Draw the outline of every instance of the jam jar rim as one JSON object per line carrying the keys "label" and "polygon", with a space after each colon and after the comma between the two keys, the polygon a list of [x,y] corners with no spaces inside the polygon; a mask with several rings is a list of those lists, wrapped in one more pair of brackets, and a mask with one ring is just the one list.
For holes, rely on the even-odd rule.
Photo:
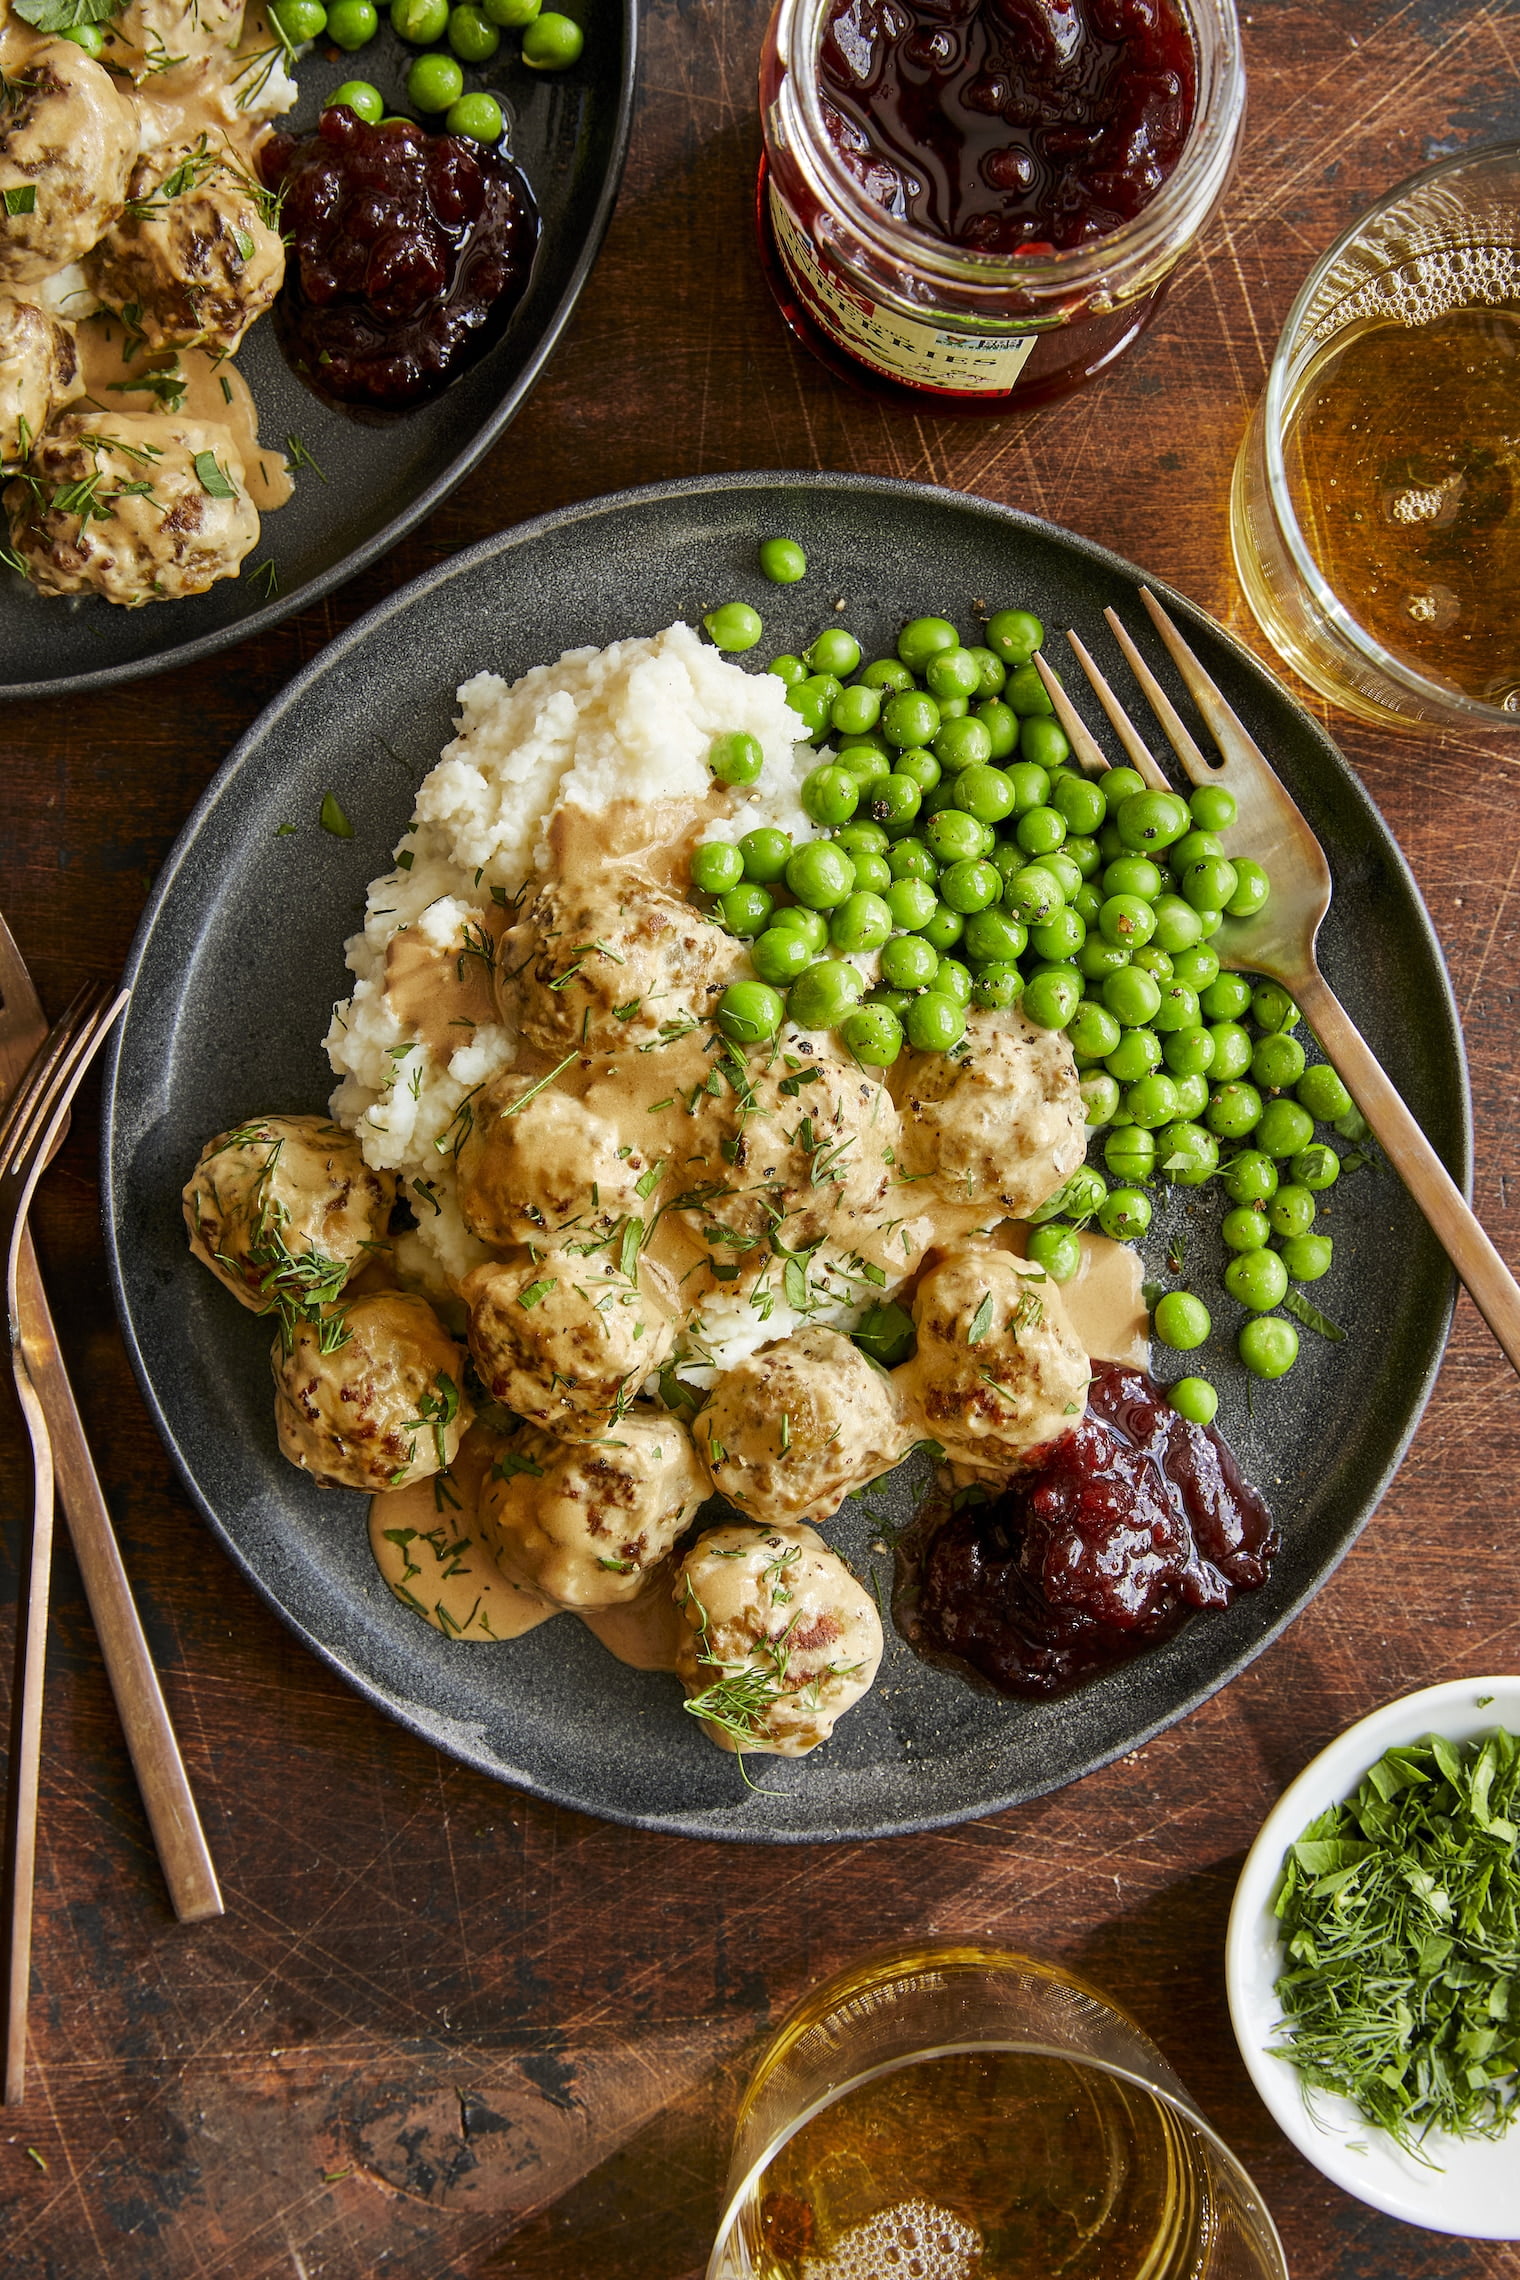
{"label": "jam jar rim", "polygon": [[762,101],[762,129],[775,176],[772,112],[787,156],[801,168],[825,212],[841,218],[889,265],[910,265],[922,278],[957,289],[1033,296],[1066,294],[1094,277],[1163,275],[1195,237],[1222,195],[1234,159],[1245,111],[1246,79],[1236,0],[1174,0],[1194,48],[1198,77],[1196,108],[1176,164],[1156,194],[1137,214],[1101,236],[1043,255],[986,253],[963,247],[891,215],[870,197],[838,157],[823,120],[817,67],[830,0],[777,0],[770,36],[782,73],[771,104]]}

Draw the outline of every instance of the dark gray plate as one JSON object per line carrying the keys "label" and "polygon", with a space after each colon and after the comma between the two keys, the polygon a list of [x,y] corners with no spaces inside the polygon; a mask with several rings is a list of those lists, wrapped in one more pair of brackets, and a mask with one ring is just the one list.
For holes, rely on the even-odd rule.
{"label": "dark gray plate", "polygon": [[[0,698],[22,698],[104,687],[190,663],[281,621],[354,575],[433,510],[488,450],[522,405],[570,316],[605,235],[624,165],[634,84],[638,0],[596,9],[582,58],[568,74],[538,74],[523,66],[510,31],[490,64],[467,68],[466,84],[495,92],[509,118],[510,146],[539,203],[542,232],[528,291],[495,345],[438,398],[395,421],[363,422],[322,404],[286,366],[268,318],[255,326],[237,360],[258,403],[262,440],[278,449],[294,433],[320,468],[297,471],[294,498],[263,522],[262,538],[239,579],[223,581],[203,595],[128,611],[96,598],[46,599],[12,572],[0,569]],[[298,66],[301,100],[281,126],[311,127],[325,95],[347,78],[369,79],[402,108],[410,51],[387,28],[363,51],[329,59],[320,43]],[[268,560],[276,566],[278,594],[251,585],[248,572]]]}
{"label": "dark gray plate", "polygon": [[[187,1254],[177,1197],[205,1137],[258,1110],[319,1110],[332,1083],[319,1043],[346,980],[341,946],[409,816],[413,788],[450,734],[454,686],[484,665],[511,677],[567,647],[649,632],[735,596],[754,600],[768,621],[761,657],[802,644],[835,615],[882,648],[905,616],[932,608],[970,622],[973,600],[1033,606],[1052,629],[1075,623],[1114,666],[1101,608],[1112,601],[1142,628],[1132,565],[1028,515],[940,490],[838,475],[760,473],[667,484],[568,509],[485,542],[392,597],[328,647],[261,717],[209,788],[160,878],[128,970],[135,995],[117,1040],[104,1121],[109,1249],[124,1327],[150,1406],[197,1503],[237,1562],[303,1638],[372,1701],[451,1754],[540,1795],[611,1818],[703,1836],[792,1841],[901,1832],[983,1813],[1073,1780],[1185,1714],[1257,1655],[1325,1581],[1379,1501],[1429,1395],[1449,1325],[1453,1281],[1422,1219],[1391,1174],[1361,1171],[1334,1196],[1335,1268],[1314,1295],[1352,1334],[1338,1346],[1307,1333],[1298,1369],[1252,1396],[1232,1349],[1238,1310],[1219,1292],[1214,1343],[1199,1359],[1223,1390],[1221,1423],[1279,1516],[1285,1544],[1268,1587],[1055,1705],[994,1700],[920,1661],[892,1637],[878,1686],[811,1760],[751,1760],[759,1792],[686,1719],[673,1681],[624,1669],[569,1617],[508,1645],[450,1645],[393,1601],[371,1564],[361,1498],[317,1490],[277,1454],[263,1324],[238,1307]],[[1168,596],[1225,691],[1279,767],[1330,854],[1337,894],[1322,940],[1325,970],[1456,1176],[1468,1165],[1468,1102],[1458,1022],[1437,943],[1399,852],[1359,784],[1319,729],[1243,649]],[[804,542],[813,569],[799,587],[766,589],[755,568],[757,539],[783,531]],[[1156,1257],[1179,1224],[1207,1259],[1218,1205],[1177,1193],[1158,1214]],[[891,1561],[869,1549],[880,1525],[853,1500],[834,1535],[887,1596]],[[921,1457],[867,1500],[904,1518],[926,1477]],[[330,786],[356,824],[351,842],[322,833],[317,810]]]}

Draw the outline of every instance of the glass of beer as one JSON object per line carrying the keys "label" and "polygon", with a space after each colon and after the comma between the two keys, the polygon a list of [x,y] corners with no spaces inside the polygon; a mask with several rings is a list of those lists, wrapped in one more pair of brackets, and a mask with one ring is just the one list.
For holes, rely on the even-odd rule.
{"label": "glass of beer", "polygon": [[1236,566],[1249,603],[1273,646],[1308,683],[1334,703],[1381,725],[1425,724],[1514,731],[1520,721],[1520,145],[1476,148],[1425,170],[1390,191],[1320,258],[1290,312],[1233,472],[1231,523]]}
{"label": "glass of beer", "polygon": [[1006,1948],[920,1942],[867,1959],[809,1994],[770,2040],[740,2105],[723,2215],[707,2280],[1068,2280],[1288,2280],[1274,2225],[1249,2179],[1142,2029],[1109,1999],[1068,1972]]}

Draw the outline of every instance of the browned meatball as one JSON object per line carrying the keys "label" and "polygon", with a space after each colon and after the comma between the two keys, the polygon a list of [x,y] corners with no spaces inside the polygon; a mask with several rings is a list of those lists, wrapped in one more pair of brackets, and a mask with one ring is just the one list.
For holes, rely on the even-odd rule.
{"label": "browned meatball", "polygon": [[203,134],[194,147],[157,151],[140,159],[131,176],[128,209],[85,259],[85,273],[94,291],[109,307],[133,306],[137,325],[149,349],[202,345],[219,354],[232,355],[250,325],[272,305],[284,277],[284,247],[277,230],[270,225],[268,196],[248,177],[215,155]]}
{"label": "browned meatball", "polygon": [[318,1115],[253,1118],[207,1142],[183,1193],[183,1210],[193,1252],[243,1304],[260,1313],[336,1296],[351,1270],[385,1237],[395,1193],[394,1175],[369,1168],[353,1135]]}
{"label": "browned meatball", "polygon": [[277,1336],[270,1355],[276,1388],[276,1422],[282,1453],[323,1486],[342,1486],[374,1493],[401,1487],[447,1468],[474,1413],[462,1391],[465,1356],[424,1299],[397,1292],[384,1292],[354,1301],[345,1311],[341,1341],[322,1351],[330,1326],[300,1323],[288,1345]]}
{"label": "browned meatball", "polygon": [[918,1342],[915,1358],[894,1372],[906,1413],[921,1418],[920,1432],[939,1443],[954,1462],[990,1477],[1010,1477],[1034,1452],[1068,1431],[1084,1411],[1092,1367],[1067,1318],[1057,1285],[1040,1270],[987,1241],[954,1244],[932,1265],[919,1284],[912,1304]]}
{"label": "browned meatball", "polygon": [[478,1512],[485,1540],[507,1573],[562,1607],[606,1607],[637,1597],[711,1491],[685,1428],[675,1417],[642,1406],[627,1413],[603,1443],[566,1443],[528,1427],[519,1432],[502,1453],[480,1497]]}
{"label": "browned meatball", "polygon": [[611,872],[589,884],[579,876],[545,882],[522,920],[507,932],[496,966],[502,1012],[539,1049],[560,1054],[580,1045],[597,1052],[655,1041],[706,1018],[721,988],[738,965],[740,946],[691,905],[646,882]]}
{"label": "browned meatball", "polygon": [[57,409],[77,392],[78,358],[73,333],[41,309],[24,300],[0,295],[0,459],[12,462],[25,459]]}
{"label": "browned meatball", "polygon": [[233,576],[260,536],[259,516],[245,490],[245,470],[229,428],[176,415],[66,412],[36,446],[23,472],[6,486],[5,499],[13,543],[36,587],[51,595],[95,593],[126,608],[203,592],[217,581]]}
{"label": "browned meatball", "polygon": [[[902,1134],[897,1110],[885,1088],[858,1067],[841,1061],[811,1060],[790,1069],[784,1056],[765,1065],[753,1058],[736,1071],[730,1061],[719,1064],[721,1091],[701,1119],[699,1144],[709,1157],[709,1182],[715,1191],[687,1218],[698,1227],[716,1225],[754,1243],[776,1236],[793,1251],[824,1238],[849,1243],[853,1224],[906,1214],[901,1204],[889,1210]],[[732,1255],[718,1244],[717,1257]]]}
{"label": "browned meatball", "polygon": [[[104,68],[70,40],[45,39],[6,75],[10,96],[0,108],[0,206],[0,285],[34,284],[80,258],[121,214],[140,135],[137,109]],[[29,192],[33,203],[21,211]]]}
{"label": "browned meatball", "polygon": [[924,1184],[933,1201],[1022,1218],[1049,1198],[1084,1159],[1087,1135],[1072,1050],[1064,1033],[1037,1028],[1014,1010],[971,1012],[963,1050],[953,1054],[912,1054],[894,1070],[894,1090],[902,1112],[905,1147],[913,1172],[929,1175]]}
{"label": "browned meatball", "polygon": [[473,1101],[471,1126],[458,1152],[458,1198],[465,1224],[479,1239],[498,1247],[530,1243],[570,1227],[584,1243],[611,1234],[621,1217],[639,1215],[644,1208],[638,1187],[650,1160],[623,1140],[619,1127],[576,1100],[511,1069],[492,1081]]}
{"label": "browned meatball", "polygon": [[469,1311],[469,1345],[482,1379],[495,1398],[517,1414],[568,1439],[593,1440],[614,1431],[626,1406],[672,1351],[679,1300],[672,1278],[649,1258],[638,1260],[632,1281],[597,1259],[551,1251],[483,1264],[466,1275],[460,1290]]}
{"label": "browned meatball", "polygon": [[761,1522],[822,1521],[835,1513],[848,1492],[876,1478],[901,1459],[915,1438],[915,1428],[904,1419],[897,1386],[839,1332],[812,1326],[768,1345],[719,1377],[707,1404],[694,1422],[694,1436],[718,1490],[752,1519]]}

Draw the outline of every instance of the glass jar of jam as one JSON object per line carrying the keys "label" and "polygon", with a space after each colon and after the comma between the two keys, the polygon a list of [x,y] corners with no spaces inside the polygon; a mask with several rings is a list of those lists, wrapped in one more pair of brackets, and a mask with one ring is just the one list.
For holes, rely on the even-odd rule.
{"label": "glass jar of jam", "polygon": [[778,0],[762,53],[760,95],[764,146],[757,217],[769,281],[791,329],[833,369],[905,404],[997,412],[1061,394],[1103,369],[1133,341],[1154,311],[1173,266],[1211,217],[1225,189],[1244,113],[1244,72],[1233,0]]}

